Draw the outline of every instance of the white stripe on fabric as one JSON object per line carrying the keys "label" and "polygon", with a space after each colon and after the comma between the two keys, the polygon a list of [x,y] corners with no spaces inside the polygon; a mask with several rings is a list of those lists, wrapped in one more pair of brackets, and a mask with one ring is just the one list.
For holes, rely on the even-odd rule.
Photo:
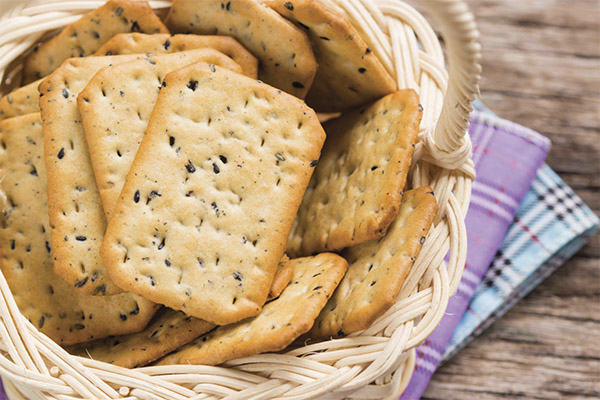
{"label": "white stripe on fabric", "polygon": [[487,195],[498,199],[499,201],[512,209],[517,209],[519,205],[515,199],[509,195],[500,191],[496,188],[490,186],[486,184],[479,182],[475,180],[472,185],[472,190],[480,192]]}
{"label": "white stripe on fabric", "polygon": [[496,215],[509,223],[513,221],[513,215],[508,212],[501,207],[485,198],[482,197],[476,194],[478,193],[473,193],[471,199],[471,203],[476,205],[484,209],[491,211]]}

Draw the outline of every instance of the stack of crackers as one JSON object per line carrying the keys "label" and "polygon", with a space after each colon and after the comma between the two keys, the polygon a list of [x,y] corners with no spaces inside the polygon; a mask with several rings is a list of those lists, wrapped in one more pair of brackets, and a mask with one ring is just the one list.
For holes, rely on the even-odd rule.
{"label": "stack of crackers", "polygon": [[[365,330],[394,303],[431,227],[437,208],[431,188],[405,189],[423,111],[414,90],[401,90],[348,20],[316,0],[174,0],[164,23],[145,2],[111,0],[34,48],[23,63],[23,85],[0,99],[0,188],[4,197],[0,239],[1,267],[22,313],[42,332],[75,354],[127,367],[151,364],[218,364],[240,357],[282,350],[299,338],[330,339]],[[321,124],[318,113],[336,113],[336,117]]]}

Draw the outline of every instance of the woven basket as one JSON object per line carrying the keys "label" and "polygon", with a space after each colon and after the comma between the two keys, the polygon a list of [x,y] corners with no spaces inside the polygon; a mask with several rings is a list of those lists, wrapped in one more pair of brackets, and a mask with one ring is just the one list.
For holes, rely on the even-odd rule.
{"label": "woven basket", "polygon": [[[400,0],[322,0],[330,7],[348,17],[402,88],[414,88],[419,94],[424,111],[419,140],[414,156],[409,182],[411,188],[429,184],[434,190],[439,206],[439,212],[422,250],[404,285],[396,304],[367,330],[342,339],[325,341],[277,354],[265,354],[231,361],[219,367],[181,365],[141,368],[130,370],[88,359],[72,356],[40,332],[20,314],[4,277],[0,273],[0,374],[11,399],[276,399],[360,399],[398,398],[408,383],[415,365],[415,348],[435,329],[444,314],[450,296],[455,292],[461,277],[466,255],[466,235],[464,219],[469,202],[474,171],[471,159],[471,143],[466,134],[471,103],[478,90],[477,84],[480,72],[478,36],[473,18],[461,0],[427,0],[422,2],[443,34],[450,67],[448,75],[444,65],[444,54],[437,36],[422,15]],[[74,21],[82,14],[103,4],[96,0],[17,0],[0,3],[0,74],[5,91],[20,69],[19,56],[47,33]],[[149,1],[154,9],[166,9],[171,1]]]}

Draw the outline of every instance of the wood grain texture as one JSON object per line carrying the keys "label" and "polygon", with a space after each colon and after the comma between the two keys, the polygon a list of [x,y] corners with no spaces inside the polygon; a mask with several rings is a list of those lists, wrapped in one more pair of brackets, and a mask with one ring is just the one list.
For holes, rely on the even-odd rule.
{"label": "wood grain texture", "polygon": [[[550,138],[554,144],[546,161],[598,215],[600,207],[600,132],[600,2],[593,0],[491,0],[487,1],[467,0],[478,21],[483,49],[481,92],[484,103],[501,116],[531,128]],[[423,399],[573,399],[600,398],[600,243],[596,235],[590,243],[493,326],[440,369],[434,376]]]}

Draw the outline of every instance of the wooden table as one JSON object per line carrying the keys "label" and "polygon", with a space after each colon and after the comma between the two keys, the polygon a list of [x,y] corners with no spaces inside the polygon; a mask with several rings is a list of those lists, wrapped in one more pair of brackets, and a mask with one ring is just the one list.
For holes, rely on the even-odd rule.
{"label": "wooden table", "polygon": [[[481,92],[483,101],[499,115],[533,129],[550,138],[553,144],[547,162],[595,212],[599,214],[600,160],[600,1],[593,0],[469,0],[470,5],[478,21],[483,49]],[[567,399],[600,398],[600,241],[596,238],[480,337],[440,369],[434,376],[423,398],[430,399]]]}

